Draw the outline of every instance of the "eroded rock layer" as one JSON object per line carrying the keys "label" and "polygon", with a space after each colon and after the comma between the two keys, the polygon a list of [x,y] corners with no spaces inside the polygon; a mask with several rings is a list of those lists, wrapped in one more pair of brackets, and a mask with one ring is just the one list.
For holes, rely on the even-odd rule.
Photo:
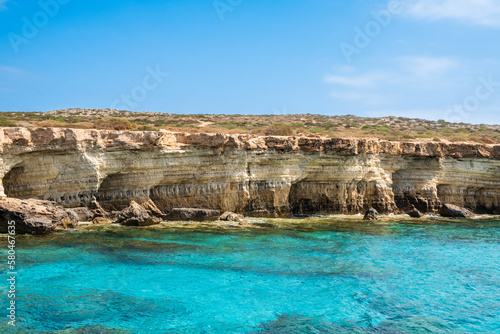
{"label": "eroded rock layer", "polygon": [[51,128],[2,128],[0,132],[0,164],[0,197],[33,198],[54,201],[65,207],[79,207],[89,205],[94,197],[107,210],[118,210],[127,207],[132,199],[140,203],[151,200],[165,213],[173,208],[203,208],[242,213],[252,216],[285,216],[295,213],[360,213],[373,206],[379,213],[405,212],[413,206],[423,212],[435,212],[443,202],[466,207],[478,213],[500,213],[500,146],[463,144],[427,143],[404,143],[374,140],[355,139],[287,137],[262,137],[247,135],[194,134],[159,132],[107,131]]}

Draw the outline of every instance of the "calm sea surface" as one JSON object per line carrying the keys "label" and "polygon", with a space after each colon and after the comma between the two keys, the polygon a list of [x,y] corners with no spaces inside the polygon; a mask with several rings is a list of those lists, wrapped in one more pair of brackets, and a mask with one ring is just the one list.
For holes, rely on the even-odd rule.
{"label": "calm sea surface", "polygon": [[[437,221],[365,223],[337,220],[309,223],[304,219],[305,229],[274,229],[225,231],[221,230],[141,229],[112,226],[57,233],[46,236],[17,236],[18,275],[16,299],[18,322],[14,332],[5,324],[8,304],[6,282],[1,285],[3,312],[0,332],[13,333],[336,333],[500,333],[500,224],[498,220]],[[6,261],[6,247],[2,247],[2,256]]]}

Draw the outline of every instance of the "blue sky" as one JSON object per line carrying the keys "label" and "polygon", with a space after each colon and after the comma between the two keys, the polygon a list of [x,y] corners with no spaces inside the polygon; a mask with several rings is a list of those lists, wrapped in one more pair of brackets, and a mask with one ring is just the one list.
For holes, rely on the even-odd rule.
{"label": "blue sky", "polygon": [[129,0],[115,1],[73,0],[46,0],[38,1],[0,0],[0,111],[44,111],[74,107],[87,108],[108,108],[175,113],[278,114],[289,113],[310,113],[332,115],[386,116],[391,115],[474,123],[500,123],[500,0],[403,0],[399,1],[363,0],[219,0]]}

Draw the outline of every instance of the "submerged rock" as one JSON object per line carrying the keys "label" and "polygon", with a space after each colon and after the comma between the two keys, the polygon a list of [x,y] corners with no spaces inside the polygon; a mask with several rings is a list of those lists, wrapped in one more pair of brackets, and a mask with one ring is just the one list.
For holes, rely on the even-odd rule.
{"label": "submerged rock", "polygon": [[167,214],[166,219],[169,220],[184,220],[207,221],[213,221],[218,220],[220,216],[220,212],[216,210],[207,209],[189,208],[174,208]]}
{"label": "submerged rock", "polygon": [[122,225],[129,226],[146,226],[158,224],[162,221],[160,218],[151,216],[144,207],[140,205],[134,201],[130,201],[130,206],[123,210],[117,215],[116,222]]}
{"label": "submerged rock", "polygon": [[42,234],[50,232],[58,228],[72,228],[78,226],[78,217],[76,213],[56,205],[55,202],[32,199],[26,199],[24,200],[11,198],[0,199],[0,233],[8,233],[8,221],[15,221],[15,234],[29,233],[36,234]]}
{"label": "submerged rock", "polygon": [[120,334],[131,334],[130,332],[124,329],[118,328],[113,328],[102,325],[86,325],[86,326],[73,329],[67,329],[60,331],[54,333],[57,334],[101,334],[105,333]]}
{"label": "submerged rock", "polygon": [[276,223],[270,222],[255,222],[250,225],[244,225],[247,226],[252,226],[262,228],[278,228],[278,225]]}
{"label": "submerged rock", "polygon": [[475,214],[468,210],[464,208],[451,204],[443,204],[439,210],[439,214],[444,217],[461,218],[469,218],[474,217]]}
{"label": "submerged rock", "polygon": [[370,207],[366,212],[364,216],[363,220],[378,220],[378,212],[374,208]]}

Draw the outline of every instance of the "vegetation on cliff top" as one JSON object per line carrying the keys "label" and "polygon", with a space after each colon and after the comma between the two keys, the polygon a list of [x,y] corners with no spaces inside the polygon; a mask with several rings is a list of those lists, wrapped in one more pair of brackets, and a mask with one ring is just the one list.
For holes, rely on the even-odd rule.
{"label": "vegetation on cliff top", "polygon": [[126,130],[149,131],[165,130],[185,132],[232,133],[247,133],[259,135],[298,135],[318,137],[325,136],[367,138],[377,138],[398,141],[432,141],[473,142],[489,144],[500,143],[500,125],[474,125],[462,123],[451,123],[443,120],[433,121],[395,117],[367,118],[350,115],[340,116],[332,116],[308,114],[248,115],[196,114],[187,115],[144,112],[135,112],[106,109],[67,109],[48,112],[0,112],[0,127],[60,127],[92,129]]}

